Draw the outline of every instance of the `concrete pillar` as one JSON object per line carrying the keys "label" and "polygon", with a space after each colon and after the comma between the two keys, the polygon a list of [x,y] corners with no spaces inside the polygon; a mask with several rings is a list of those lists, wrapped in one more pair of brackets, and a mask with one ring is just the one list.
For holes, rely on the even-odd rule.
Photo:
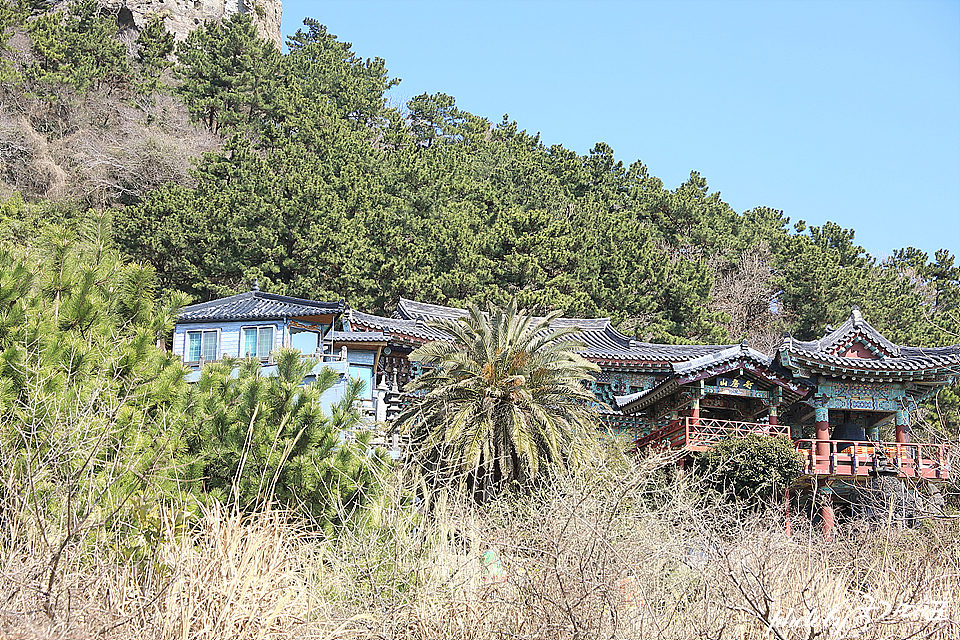
{"label": "concrete pillar", "polygon": [[825,541],[830,542],[832,539],[832,532],[835,524],[834,511],[832,503],[832,490],[828,485],[818,488],[817,493],[820,503],[820,510],[822,529]]}
{"label": "concrete pillar", "polygon": [[910,443],[909,415],[909,411],[901,410],[896,412],[896,427],[895,425],[896,439],[897,443]]}

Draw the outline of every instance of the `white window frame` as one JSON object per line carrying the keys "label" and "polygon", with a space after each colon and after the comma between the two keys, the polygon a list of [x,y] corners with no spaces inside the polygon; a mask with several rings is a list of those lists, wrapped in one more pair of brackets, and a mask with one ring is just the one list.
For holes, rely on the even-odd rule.
{"label": "white window frame", "polygon": [[[184,342],[183,361],[189,363],[203,363],[216,361],[220,359],[221,331],[218,327],[213,329],[192,329],[184,331]],[[216,335],[216,347],[212,358],[208,359],[203,356],[203,348],[204,334],[213,333]],[[200,334],[200,357],[195,360],[190,359],[190,334]]]}
{"label": "white window frame", "polygon": [[[262,362],[266,362],[275,348],[277,327],[272,325],[254,325],[242,326],[240,330],[239,351],[239,357],[244,358],[256,358]],[[249,330],[257,330],[257,336],[256,344],[257,348],[257,354],[251,355],[245,352],[246,340],[246,332]],[[266,354],[260,354],[260,332],[267,329],[271,331],[270,342],[270,348]]]}

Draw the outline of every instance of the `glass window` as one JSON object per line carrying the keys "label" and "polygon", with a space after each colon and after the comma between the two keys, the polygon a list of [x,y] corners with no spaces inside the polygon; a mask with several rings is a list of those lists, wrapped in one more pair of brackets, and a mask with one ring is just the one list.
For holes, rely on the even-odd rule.
{"label": "glass window", "polygon": [[259,336],[258,341],[258,353],[259,357],[264,358],[268,357],[273,348],[273,327],[262,327],[258,329]]}
{"label": "glass window", "polygon": [[252,327],[243,329],[242,357],[252,357],[264,359],[268,357],[273,348],[274,341],[273,334],[274,327]]}
{"label": "glass window", "polygon": [[317,351],[320,336],[318,332],[306,330],[301,330],[293,329],[291,332],[291,347],[298,350],[305,355],[312,355]]}
{"label": "glass window", "polygon": [[243,348],[241,355],[243,357],[256,357],[257,349],[257,328],[248,328],[243,330],[244,337]]}
{"label": "glass window", "polygon": [[218,331],[214,330],[205,330],[203,331],[188,331],[186,336],[187,340],[185,360],[189,362],[196,362],[202,359],[207,362],[216,360],[218,352]]}
{"label": "glass window", "polygon": [[201,354],[201,344],[202,332],[196,331],[198,332],[187,332],[188,347],[187,348],[186,360],[191,362],[200,360]]}
{"label": "glass window", "polygon": [[360,397],[368,400],[372,399],[372,389],[373,367],[369,366],[349,364],[349,376],[354,379],[358,379],[364,383],[364,388],[361,392]]}

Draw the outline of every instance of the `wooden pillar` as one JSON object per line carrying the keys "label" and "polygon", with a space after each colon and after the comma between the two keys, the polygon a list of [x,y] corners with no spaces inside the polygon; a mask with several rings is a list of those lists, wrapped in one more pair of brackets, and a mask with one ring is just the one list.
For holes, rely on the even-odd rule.
{"label": "wooden pillar", "polygon": [[832,532],[835,524],[834,515],[834,511],[832,503],[832,490],[828,485],[818,488],[817,493],[820,503],[820,512],[823,535],[826,542],[832,541]]}
{"label": "wooden pillar", "polygon": [[830,454],[830,446],[828,441],[830,437],[829,432],[829,413],[827,408],[818,407],[815,409],[816,431],[815,436],[817,440],[817,457],[828,458]]}
{"label": "wooden pillar", "polygon": [[910,443],[909,412],[904,410],[900,411],[897,411],[895,421],[896,443]]}
{"label": "wooden pillar", "polygon": [[700,410],[699,397],[695,397],[691,409],[691,416],[694,424],[698,424],[700,416]]}
{"label": "wooden pillar", "polygon": [[768,423],[772,426],[778,426],[778,409],[776,405],[769,406],[768,415]]}

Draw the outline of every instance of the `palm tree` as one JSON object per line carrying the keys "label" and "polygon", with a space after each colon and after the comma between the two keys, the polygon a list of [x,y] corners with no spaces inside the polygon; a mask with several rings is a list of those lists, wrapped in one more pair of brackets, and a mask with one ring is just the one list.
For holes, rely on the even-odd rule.
{"label": "palm tree", "polygon": [[428,323],[452,336],[452,341],[427,343],[411,353],[410,359],[425,364],[425,372],[407,386],[415,399],[399,414],[396,427],[411,434],[413,460],[433,486],[452,486],[483,503],[507,489],[528,487],[549,468],[575,465],[596,437],[595,398],[586,385],[597,368],[574,351],[584,345],[571,337],[578,328],[551,329],[550,323],[560,315],[558,311],[543,318],[532,318],[518,311],[515,299],[504,310],[491,305],[487,314],[470,304],[465,317]]}

